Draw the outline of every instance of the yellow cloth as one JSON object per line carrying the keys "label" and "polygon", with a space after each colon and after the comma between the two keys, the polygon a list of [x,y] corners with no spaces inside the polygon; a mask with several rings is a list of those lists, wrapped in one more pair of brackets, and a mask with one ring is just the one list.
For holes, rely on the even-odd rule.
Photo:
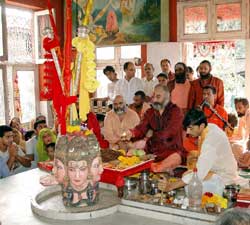
{"label": "yellow cloth", "polygon": [[[76,58],[77,60],[79,54],[82,54],[81,69],[80,83],[79,98],[79,116],[82,121],[86,121],[87,117],[88,112],[89,113],[90,109],[90,105],[89,92],[91,93],[95,92],[98,86],[99,86],[99,82],[96,79],[96,71],[95,69],[96,65],[94,61],[95,61],[95,46],[89,39],[89,37],[83,38],[77,37],[72,40],[72,44],[77,50],[78,54]],[[77,73],[77,71],[74,72]]]}

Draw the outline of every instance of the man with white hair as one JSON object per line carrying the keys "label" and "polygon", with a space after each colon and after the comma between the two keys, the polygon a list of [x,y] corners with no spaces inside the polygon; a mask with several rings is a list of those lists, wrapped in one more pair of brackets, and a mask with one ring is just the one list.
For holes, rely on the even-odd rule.
{"label": "man with white hair", "polygon": [[123,134],[126,130],[134,128],[135,126],[139,124],[140,120],[140,119],[136,112],[126,107],[126,103],[121,95],[117,95],[114,100],[113,105],[113,110],[109,111],[106,116],[104,122],[104,136],[106,140],[110,143],[110,148],[114,149],[118,149],[121,148],[122,144],[121,138]]}

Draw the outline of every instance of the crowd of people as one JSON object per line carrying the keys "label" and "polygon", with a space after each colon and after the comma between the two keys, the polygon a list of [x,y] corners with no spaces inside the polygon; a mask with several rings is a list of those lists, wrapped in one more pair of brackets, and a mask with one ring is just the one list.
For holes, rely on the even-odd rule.
{"label": "crowd of people", "polygon": [[[153,172],[162,172],[170,170],[185,162],[188,157],[196,151],[198,172],[201,178],[205,179],[210,176],[215,180],[219,177],[224,185],[238,182],[237,166],[250,167],[250,145],[248,141],[250,132],[250,114],[249,103],[246,98],[235,98],[235,108],[237,115],[227,112],[224,106],[224,90],[223,81],[212,74],[212,64],[206,60],[202,61],[198,67],[198,78],[194,74],[193,69],[180,62],[174,66],[174,71],[171,71],[171,65],[169,59],[163,59],[160,63],[162,71],[159,75],[154,74],[154,66],[150,63],[144,64],[144,71],[145,77],[141,79],[135,77],[135,66],[133,62],[126,62],[123,67],[126,76],[120,80],[113,66],[106,66],[103,72],[111,82],[108,86],[108,97],[112,101],[112,105],[106,115],[90,113],[87,116],[87,121],[83,121],[87,128],[93,130],[102,149],[110,148],[114,150],[123,149],[129,152],[135,149],[142,149],[148,154],[154,154],[156,159],[151,168]],[[56,131],[47,127],[46,117],[38,116],[35,121],[32,129],[27,131],[22,126],[19,118],[13,118],[8,125],[0,125],[0,178],[36,167],[38,162],[53,160],[56,139],[58,135]],[[186,173],[180,183],[175,185],[182,186],[188,183],[191,175]],[[163,182],[162,186],[168,190],[177,188]]]}

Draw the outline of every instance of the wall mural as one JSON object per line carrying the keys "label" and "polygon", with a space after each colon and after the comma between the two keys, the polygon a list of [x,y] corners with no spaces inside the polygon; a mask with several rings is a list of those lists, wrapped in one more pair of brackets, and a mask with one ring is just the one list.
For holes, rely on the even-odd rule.
{"label": "wall mural", "polygon": [[[161,0],[95,0],[91,16],[89,27],[91,40],[98,45],[108,45],[123,44],[145,42],[153,42],[160,41],[161,33]],[[81,24],[85,14],[86,4],[87,0],[73,0],[72,9],[73,36],[75,36],[77,28]]]}

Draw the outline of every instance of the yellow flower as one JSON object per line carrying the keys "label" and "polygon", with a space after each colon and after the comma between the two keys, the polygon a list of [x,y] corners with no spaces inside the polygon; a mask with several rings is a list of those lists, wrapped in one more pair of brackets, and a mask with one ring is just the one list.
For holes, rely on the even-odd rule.
{"label": "yellow flower", "polygon": [[67,126],[67,129],[66,129],[68,133],[79,132],[80,132],[81,129],[80,126],[69,126],[71,125]]}

